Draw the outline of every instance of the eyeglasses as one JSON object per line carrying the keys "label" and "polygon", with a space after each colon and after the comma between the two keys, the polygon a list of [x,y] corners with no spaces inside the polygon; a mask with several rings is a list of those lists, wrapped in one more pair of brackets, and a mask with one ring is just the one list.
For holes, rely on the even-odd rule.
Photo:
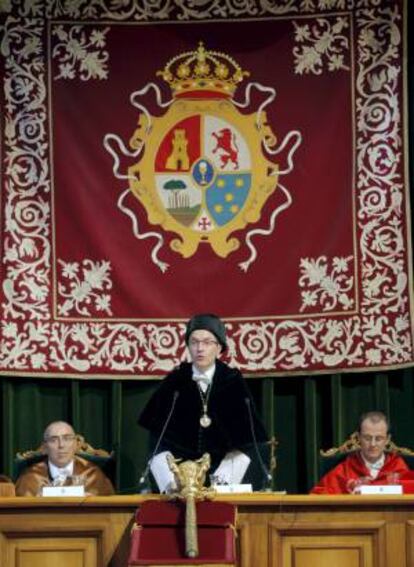
{"label": "eyeglasses", "polygon": [[45,438],[45,442],[46,442],[52,445],[56,445],[60,442],[63,444],[69,444],[75,440],[76,439],[76,435],[72,434],[67,434],[65,435],[57,436],[52,436]]}
{"label": "eyeglasses", "polygon": [[369,443],[381,443],[387,440],[387,437],[381,436],[374,436],[366,434],[362,435],[360,437],[364,442]]}
{"label": "eyeglasses", "polygon": [[190,347],[194,347],[203,346],[209,347],[214,345],[218,345],[218,342],[212,339],[199,339],[201,340],[194,339],[190,339],[189,344]]}

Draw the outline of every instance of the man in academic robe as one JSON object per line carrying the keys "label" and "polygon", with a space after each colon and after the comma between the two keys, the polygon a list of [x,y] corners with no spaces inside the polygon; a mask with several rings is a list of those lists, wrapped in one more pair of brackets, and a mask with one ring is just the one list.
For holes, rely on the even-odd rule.
{"label": "man in academic robe", "polygon": [[[230,367],[217,358],[227,347],[225,327],[222,321],[214,314],[198,314],[187,323],[185,338],[192,362],[184,362],[164,379],[140,415],[138,423],[152,433],[152,451],[156,453],[151,460],[150,467],[161,493],[176,489],[174,477],[166,460],[167,453],[185,460],[196,460],[207,452],[211,458],[210,474],[218,484],[231,484],[245,482],[252,483],[254,488],[262,488],[271,481],[265,463],[268,458],[267,435],[254,407],[253,401],[245,380],[239,370]],[[157,442],[162,437],[161,442],[157,448]]]}
{"label": "man in academic robe", "polygon": [[112,484],[99,467],[75,454],[78,448],[78,439],[71,425],[59,420],[48,425],[44,433],[42,448],[44,458],[24,470],[17,480],[16,485],[16,496],[40,496],[44,486],[59,485],[63,486],[79,483],[83,485],[87,495],[110,495],[114,493]]}
{"label": "man in academic robe", "polygon": [[362,415],[359,422],[358,435],[361,450],[351,453],[333,469],[326,474],[317,485],[312,488],[311,493],[316,494],[343,494],[358,493],[361,485],[381,485],[398,483],[400,477],[409,470],[404,460],[396,454],[385,452],[385,447],[390,439],[388,418],[381,412],[369,412]]}

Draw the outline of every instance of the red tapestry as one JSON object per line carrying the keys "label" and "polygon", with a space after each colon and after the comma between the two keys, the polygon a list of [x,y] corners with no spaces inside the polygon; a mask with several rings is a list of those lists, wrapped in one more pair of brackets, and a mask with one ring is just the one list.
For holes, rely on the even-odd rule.
{"label": "red tapestry", "polygon": [[225,320],[229,337],[228,362],[250,375],[366,370],[407,365],[413,363],[410,245],[406,151],[405,49],[404,30],[406,16],[403,0],[266,1],[150,2],[87,1],[4,4],[2,45],[2,277],[0,370],[4,374],[145,377],[162,375],[187,356],[183,343],[184,322],[195,312],[215,312]]}

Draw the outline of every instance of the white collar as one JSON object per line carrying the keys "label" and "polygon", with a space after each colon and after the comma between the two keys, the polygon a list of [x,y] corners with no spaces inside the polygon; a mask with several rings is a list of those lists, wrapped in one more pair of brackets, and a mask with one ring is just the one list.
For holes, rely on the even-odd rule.
{"label": "white collar", "polygon": [[193,363],[192,368],[193,379],[195,377],[202,377],[210,381],[212,380],[216,367],[216,363],[213,363],[210,367],[205,370],[199,370]]}
{"label": "white collar", "polygon": [[208,388],[212,382],[216,367],[215,363],[204,371],[199,370],[193,363],[192,368],[193,373],[192,378],[199,386],[204,393]]}
{"label": "white collar", "polygon": [[367,461],[361,453],[361,456],[364,463],[370,472],[372,477],[376,477],[381,469],[384,465],[385,461],[385,454],[383,453],[380,458],[376,461],[372,463],[372,462]]}
{"label": "white collar", "polygon": [[51,478],[54,480],[59,477],[65,477],[72,476],[73,474],[74,466],[74,462],[73,460],[64,467],[59,467],[55,465],[50,461],[48,461],[48,466]]}

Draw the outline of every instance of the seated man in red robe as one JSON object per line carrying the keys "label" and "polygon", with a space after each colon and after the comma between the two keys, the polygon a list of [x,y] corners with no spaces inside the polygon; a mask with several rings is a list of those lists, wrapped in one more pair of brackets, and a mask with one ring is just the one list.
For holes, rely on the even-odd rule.
{"label": "seated man in red robe", "polygon": [[71,425],[62,421],[49,423],[45,431],[42,449],[45,457],[40,461],[26,468],[16,481],[16,496],[40,496],[44,486],[57,485],[67,485],[74,484],[74,478],[83,485],[87,495],[110,495],[114,493],[112,484],[99,467],[76,454],[79,442],[77,437]]}
{"label": "seated man in red robe", "polygon": [[409,470],[404,460],[395,453],[385,453],[385,447],[390,438],[389,429],[389,421],[383,412],[373,411],[362,415],[359,422],[358,436],[361,449],[350,454],[334,468],[330,471],[312,488],[311,493],[316,494],[341,494],[358,493],[361,484],[381,485],[398,483],[398,478]]}

